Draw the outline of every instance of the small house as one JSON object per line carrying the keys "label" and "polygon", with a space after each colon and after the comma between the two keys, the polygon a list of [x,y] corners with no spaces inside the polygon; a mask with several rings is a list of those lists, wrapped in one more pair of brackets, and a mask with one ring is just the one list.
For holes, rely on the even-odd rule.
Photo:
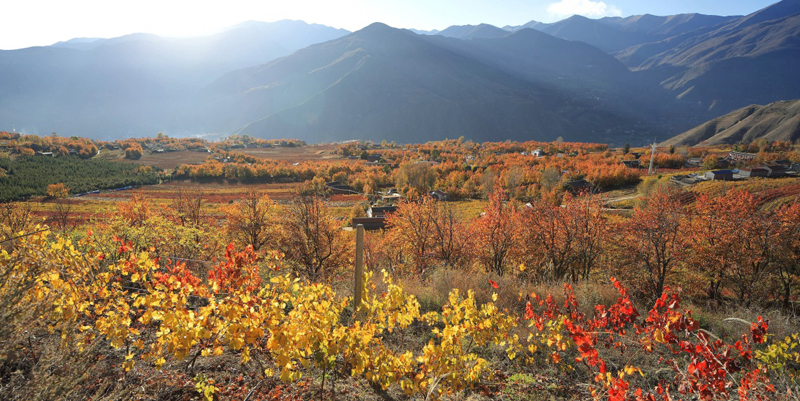
{"label": "small house", "polygon": [[402,199],[403,197],[401,194],[397,193],[391,193],[393,194],[383,195],[380,197],[382,201],[389,202],[396,202]]}
{"label": "small house", "polygon": [[698,178],[697,174],[691,174],[687,175],[675,175],[671,177],[670,178],[671,181],[679,184],[686,185],[692,185],[697,183],[698,182]]}
{"label": "small house", "polygon": [[769,165],[764,167],[768,170],[768,177],[771,178],[776,178],[785,177],[787,174],[787,168],[782,165],[777,164],[773,165]]}
{"label": "small house", "polygon": [[568,182],[564,184],[566,189],[567,189],[574,193],[578,193],[591,192],[593,188],[592,184],[584,179],[577,180],[573,180]]}
{"label": "small house", "polygon": [[716,180],[729,181],[733,180],[733,172],[730,170],[716,170],[712,171],[706,172],[705,178],[709,180]]}
{"label": "small house", "polygon": [[689,168],[693,168],[702,167],[704,163],[702,158],[698,157],[689,157],[686,161],[685,163],[685,167]]}
{"label": "small house", "polygon": [[443,191],[439,190],[434,190],[429,193],[430,196],[434,199],[438,201],[448,201],[449,199],[449,195]]}
{"label": "small house", "polygon": [[386,228],[386,221],[385,217],[354,217],[352,220],[352,227],[355,228],[360,224],[363,225],[365,230],[373,230],[382,229]]}
{"label": "small house", "polygon": [[623,160],[622,163],[623,164],[627,167],[630,168],[639,168],[640,166],[640,161],[638,160]]}
{"label": "small house", "polygon": [[757,154],[741,152],[737,152],[734,151],[730,152],[728,158],[732,161],[747,161],[755,159],[757,156]]}
{"label": "small house", "polygon": [[739,169],[739,175],[743,177],[755,178],[756,177],[767,177],[770,172],[767,168],[761,166],[754,167],[744,168]]}
{"label": "small house", "polygon": [[332,194],[341,194],[346,195],[358,193],[355,189],[348,185],[344,184],[339,181],[333,181],[326,183],[326,187],[330,189]]}
{"label": "small house", "polygon": [[379,207],[374,206],[367,210],[368,217],[386,217],[386,215],[396,212],[397,207],[393,205],[389,206],[385,206]]}

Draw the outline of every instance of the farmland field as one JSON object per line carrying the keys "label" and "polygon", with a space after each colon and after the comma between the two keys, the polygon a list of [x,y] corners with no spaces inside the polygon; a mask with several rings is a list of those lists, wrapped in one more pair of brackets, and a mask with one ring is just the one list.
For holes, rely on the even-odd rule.
{"label": "farmland field", "polygon": [[187,150],[159,153],[151,152],[145,152],[140,159],[134,160],[125,159],[123,153],[119,152],[112,152],[108,154],[109,160],[113,160],[132,163],[142,165],[149,165],[161,168],[167,170],[173,169],[183,164],[203,164],[210,155],[208,152],[202,152]]}
{"label": "farmland field", "polygon": [[340,156],[333,154],[336,149],[336,145],[319,145],[317,146],[289,147],[244,148],[240,149],[235,149],[235,152],[256,157],[262,159],[282,160],[294,163],[295,162],[311,161],[336,159]]}

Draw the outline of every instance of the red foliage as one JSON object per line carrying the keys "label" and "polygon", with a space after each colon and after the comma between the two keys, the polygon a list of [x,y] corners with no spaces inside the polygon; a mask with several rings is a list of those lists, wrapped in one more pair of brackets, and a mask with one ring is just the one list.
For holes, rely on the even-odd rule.
{"label": "red foliage", "polygon": [[[551,295],[544,301],[534,294],[539,306],[546,306],[542,313],[537,313],[530,302],[526,305],[525,318],[541,331],[547,322],[563,319],[566,333],[574,343],[579,356],[574,358],[596,373],[595,381],[603,384],[609,400],[670,400],[669,391],[675,387],[680,394],[693,395],[702,400],[730,399],[730,389],[738,386],[737,392],[740,399],[766,400],[775,391],[767,377],[753,361],[752,345],[745,333],[734,345],[716,338],[700,328],[698,322],[691,317],[691,312],[681,310],[679,297],[666,288],[643,321],[637,321],[638,313],[629,298],[627,291],[619,282],[612,278],[612,282],[620,295],[616,303],[608,307],[597,304],[593,318],[587,318],[578,311],[578,304],[570,286],[565,284],[566,299],[563,311],[558,308]],[[615,374],[600,355],[598,345],[623,351],[634,346],[633,352],[656,353],[661,355],[660,361],[676,372],[676,376],[673,382],[662,381],[651,391],[633,387],[622,372]],[[760,317],[750,326],[753,343],[762,343],[769,324]],[[683,361],[687,360],[689,364],[682,368]],[[556,362],[560,356],[550,358]]]}
{"label": "red foliage", "polygon": [[234,251],[234,245],[230,243],[226,249],[225,260],[213,268],[209,271],[209,280],[217,292],[230,293],[237,291],[252,292],[260,286],[261,282],[261,278],[256,263],[258,256],[249,245],[244,251],[238,252]]}

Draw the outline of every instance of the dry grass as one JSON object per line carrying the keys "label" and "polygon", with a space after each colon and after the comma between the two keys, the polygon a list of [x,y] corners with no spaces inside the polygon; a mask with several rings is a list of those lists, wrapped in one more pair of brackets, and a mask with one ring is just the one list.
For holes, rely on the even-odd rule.
{"label": "dry grass", "polygon": [[[330,159],[339,159],[340,157],[334,154],[337,145],[321,145],[317,146],[293,147],[259,148],[251,148],[233,149],[234,152],[252,156],[262,159],[281,160],[292,162],[316,161]],[[357,160],[351,160],[354,162],[360,162]],[[345,161],[350,159],[341,159]]]}

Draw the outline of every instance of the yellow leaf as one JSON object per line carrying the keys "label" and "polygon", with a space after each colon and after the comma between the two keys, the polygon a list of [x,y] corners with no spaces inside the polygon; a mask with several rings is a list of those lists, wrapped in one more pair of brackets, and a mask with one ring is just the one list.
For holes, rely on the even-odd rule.
{"label": "yellow leaf", "polygon": [[662,331],[659,329],[658,329],[654,332],[653,337],[656,342],[662,343],[665,343],[664,335]]}

